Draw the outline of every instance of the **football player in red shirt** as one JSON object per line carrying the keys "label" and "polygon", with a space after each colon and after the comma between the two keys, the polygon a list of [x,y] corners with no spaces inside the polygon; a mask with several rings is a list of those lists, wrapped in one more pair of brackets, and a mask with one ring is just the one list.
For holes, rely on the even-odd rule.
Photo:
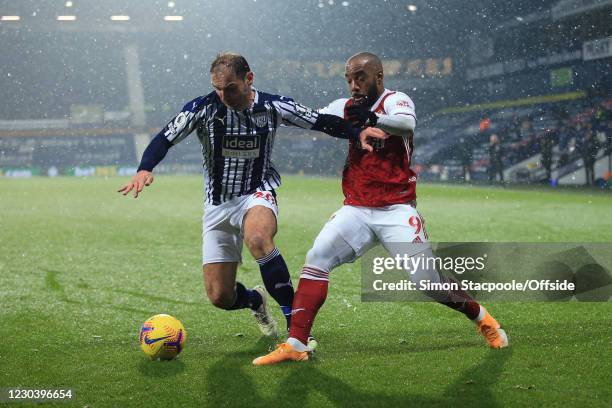
{"label": "football player in red shirt", "polygon": [[[319,112],[345,117],[355,125],[376,127],[385,131],[390,137],[374,140],[368,145],[365,140],[350,142],[347,161],[343,173],[342,185],[345,198],[343,207],[336,212],[322,229],[307,255],[293,303],[289,339],[274,351],[253,361],[254,365],[269,365],[288,360],[299,361],[308,359],[307,340],[316,315],[327,297],[329,272],[339,265],[354,261],[379,242],[391,255],[433,257],[423,219],[416,209],[416,191],[417,175],[410,167],[413,148],[413,133],[416,123],[416,115],[413,101],[403,92],[386,90],[381,60],[374,54],[362,52],[353,56],[347,61],[345,74],[352,98],[338,99]],[[429,291],[425,293],[433,299],[462,313],[474,322],[491,348],[501,348],[509,345],[506,333],[489,313],[464,291]],[[417,270],[410,272],[410,279],[417,284],[425,280],[438,283],[450,282],[448,278],[441,276],[436,269],[423,263]]]}

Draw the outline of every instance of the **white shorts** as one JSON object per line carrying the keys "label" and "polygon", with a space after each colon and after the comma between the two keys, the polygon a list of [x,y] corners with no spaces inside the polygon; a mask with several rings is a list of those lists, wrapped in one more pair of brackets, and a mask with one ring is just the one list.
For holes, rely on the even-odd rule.
{"label": "white shorts", "polygon": [[[382,244],[393,256],[397,254],[412,256],[422,251],[429,246],[424,219],[412,205],[406,204],[397,204],[385,207],[361,207],[346,205],[334,213],[320,232],[307,256],[306,265],[328,272],[335,267],[348,262],[353,262],[378,243]],[[328,249],[335,246],[333,252]]]}
{"label": "white shorts", "polygon": [[271,209],[277,218],[278,210],[275,194],[271,191],[261,190],[252,194],[238,197],[216,206],[209,205],[205,209],[205,213],[203,217],[203,264],[223,262],[242,262],[241,256],[243,240],[243,221],[246,214],[249,209],[256,206],[263,206]]}

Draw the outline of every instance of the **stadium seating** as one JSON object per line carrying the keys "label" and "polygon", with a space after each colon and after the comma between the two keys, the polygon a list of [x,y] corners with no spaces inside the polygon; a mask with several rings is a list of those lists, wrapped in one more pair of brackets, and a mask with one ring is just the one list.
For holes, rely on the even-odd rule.
{"label": "stadium seating", "polygon": [[[487,181],[489,135],[496,133],[500,136],[504,154],[504,167],[510,181],[519,182],[542,182],[547,177],[540,161],[542,136],[548,130],[554,139],[553,154],[553,169],[558,172],[557,177],[562,177],[566,172],[576,168],[575,162],[581,159],[580,145],[586,125],[592,126],[597,135],[599,146],[599,157],[603,156],[605,144],[609,143],[610,109],[612,98],[585,98],[559,103],[550,103],[511,107],[494,110],[483,110],[461,113],[433,115],[422,122],[417,135],[417,146],[415,161],[420,164],[422,178],[433,180],[463,181],[463,166],[458,153],[466,142],[471,153],[470,168],[471,181]],[[487,117],[491,125],[485,130],[479,129],[479,121]]]}

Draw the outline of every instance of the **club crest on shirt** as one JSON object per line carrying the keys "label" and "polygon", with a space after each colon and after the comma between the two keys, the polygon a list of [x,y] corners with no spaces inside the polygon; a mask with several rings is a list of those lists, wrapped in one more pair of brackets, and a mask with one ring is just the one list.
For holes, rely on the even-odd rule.
{"label": "club crest on shirt", "polygon": [[262,113],[260,114],[256,114],[251,116],[251,119],[255,127],[262,128],[262,127],[266,127],[268,123],[268,118],[266,113]]}
{"label": "club crest on shirt", "polygon": [[242,158],[255,158],[259,157],[260,145],[260,136],[256,135],[248,136],[227,135],[223,136],[222,153],[223,157]]}
{"label": "club crest on shirt", "polygon": [[167,138],[170,135],[174,136],[175,135],[182,131],[186,124],[188,120],[192,114],[188,112],[181,112],[166,126],[166,130],[164,134]]}

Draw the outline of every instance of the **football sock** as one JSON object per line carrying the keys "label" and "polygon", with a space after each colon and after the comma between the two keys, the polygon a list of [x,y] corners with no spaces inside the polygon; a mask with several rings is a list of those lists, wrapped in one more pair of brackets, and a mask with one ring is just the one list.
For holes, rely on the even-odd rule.
{"label": "football sock", "polygon": [[263,282],[268,292],[280,306],[282,312],[286,319],[287,325],[287,329],[289,329],[291,320],[291,310],[294,297],[294,292],[289,272],[286,264],[282,256],[276,247],[272,252],[265,256],[256,260],[259,265]]}
{"label": "football sock", "polygon": [[300,341],[294,338],[290,337],[287,339],[287,343],[292,346],[292,347],[295,351],[300,352],[309,351],[308,347]]}
{"label": "football sock", "polygon": [[487,312],[485,308],[479,305],[479,312],[476,318],[475,319],[471,319],[476,323],[477,323],[483,320]]}
{"label": "football sock", "polygon": [[477,319],[479,316],[481,308],[477,302],[473,300],[468,300],[463,302],[443,302],[443,304],[449,307],[462,313],[471,320],[479,321]]}
{"label": "football sock", "polygon": [[[411,280],[417,283],[426,280],[433,282],[445,284],[450,284],[458,288],[455,290],[425,290],[424,293],[437,302],[462,313],[467,317],[472,320],[476,319],[479,315],[480,311],[480,306],[468,293],[464,291],[456,280],[450,277],[441,274],[432,266],[427,262],[410,272]],[[422,253],[428,259],[434,256],[430,247]]]}
{"label": "football sock", "polygon": [[292,320],[289,335],[289,337],[297,340],[304,345],[306,345],[317,313],[327,297],[328,287],[328,273],[311,267],[304,267],[294,299],[292,311]]}
{"label": "football sock", "polygon": [[227,310],[234,310],[238,309],[249,308],[255,311],[260,307],[263,301],[261,295],[257,291],[248,289],[240,282],[236,282],[235,290],[236,294],[235,303]]}
{"label": "football sock", "polygon": [[[481,311],[480,305],[466,292],[460,289],[450,291],[450,301],[446,301],[440,302],[446,306],[451,308],[462,313],[471,320],[474,320],[478,318]],[[444,277],[443,280],[450,282],[456,282],[456,280],[449,278]]]}

